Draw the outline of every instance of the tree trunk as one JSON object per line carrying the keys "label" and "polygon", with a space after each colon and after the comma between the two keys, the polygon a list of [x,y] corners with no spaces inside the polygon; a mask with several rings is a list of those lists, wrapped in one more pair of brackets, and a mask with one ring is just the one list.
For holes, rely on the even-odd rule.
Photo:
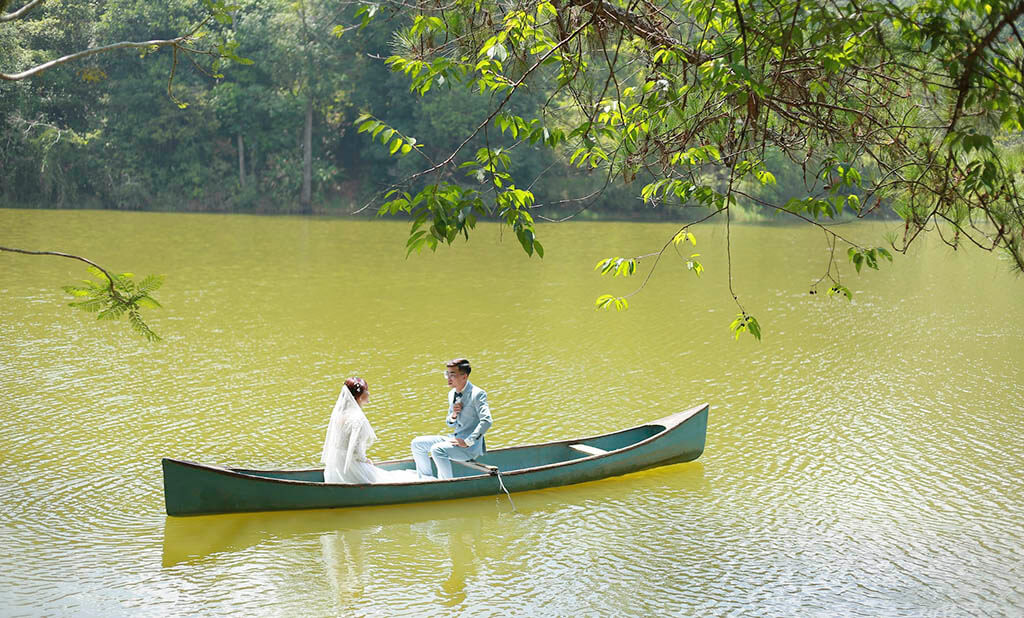
{"label": "tree trunk", "polygon": [[253,142],[249,148],[248,164],[249,164],[248,178],[254,185],[258,185],[257,168],[257,162],[258,150],[257,143]]}
{"label": "tree trunk", "polygon": [[244,188],[246,184],[245,165],[244,138],[240,132],[237,136],[238,161],[239,167],[239,176],[240,186]]}
{"label": "tree trunk", "polygon": [[311,94],[307,100],[303,141],[303,180],[301,196],[301,201],[302,211],[307,214],[312,214],[311,201],[311,171],[312,155],[311,151],[312,147],[312,125],[313,107]]}

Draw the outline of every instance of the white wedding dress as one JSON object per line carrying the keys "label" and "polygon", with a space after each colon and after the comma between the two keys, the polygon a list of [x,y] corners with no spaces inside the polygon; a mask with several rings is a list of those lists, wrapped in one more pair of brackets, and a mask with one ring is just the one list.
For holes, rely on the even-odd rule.
{"label": "white wedding dress", "polygon": [[400,483],[415,482],[420,480],[416,470],[385,470],[373,465],[366,456],[366,450],[376,441],[376,435],[364,413],[347,387],[343,387],[333,410],[328,428],[321,460],[324,465],[324,482],[331,483],[362,484],[367,483]]}

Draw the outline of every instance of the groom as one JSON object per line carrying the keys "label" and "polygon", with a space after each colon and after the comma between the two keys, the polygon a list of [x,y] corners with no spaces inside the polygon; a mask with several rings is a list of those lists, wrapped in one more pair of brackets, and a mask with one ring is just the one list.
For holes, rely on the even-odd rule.
{"label": "groom", "polygon": [[411,446],[418,473],[423,477],[432,477],[431,457],[436,465],[438,479],[452,479],[451,460],[468,461],[477,458],[485,452],[484,433],[493,425],[485,391],[469,382],[469,375],[472,369],[469,361],[465,357],[447,361],[444,374],[451,389],[448,396],[449,405],[445,423],[454,428],[454,436],[421,436],[414,439]]}

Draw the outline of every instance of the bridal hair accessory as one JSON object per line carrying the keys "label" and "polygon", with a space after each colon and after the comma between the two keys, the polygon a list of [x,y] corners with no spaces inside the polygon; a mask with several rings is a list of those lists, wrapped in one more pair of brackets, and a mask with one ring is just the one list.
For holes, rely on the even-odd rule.
{"label": "bridal hair accessory", "polygon": [[358,399],[367,390],[368,386],[365,380],[359,377],[353,377],[346,379],[344,383],[355,399]]}

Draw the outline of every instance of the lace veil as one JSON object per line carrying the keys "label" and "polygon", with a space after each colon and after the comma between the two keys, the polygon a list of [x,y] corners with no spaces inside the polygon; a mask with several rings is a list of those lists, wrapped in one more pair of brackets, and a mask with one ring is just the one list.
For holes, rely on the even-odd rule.
{"label": "lace veil", "polygon": [[366,450],[376,441],[376,435],[364,413],[347,387],[343,386],[333,410],[328,427],[321,462],[326,465],[325,475],[331,470],[342,475],[347,475],[352,468],[353,462],[366,460]]}

